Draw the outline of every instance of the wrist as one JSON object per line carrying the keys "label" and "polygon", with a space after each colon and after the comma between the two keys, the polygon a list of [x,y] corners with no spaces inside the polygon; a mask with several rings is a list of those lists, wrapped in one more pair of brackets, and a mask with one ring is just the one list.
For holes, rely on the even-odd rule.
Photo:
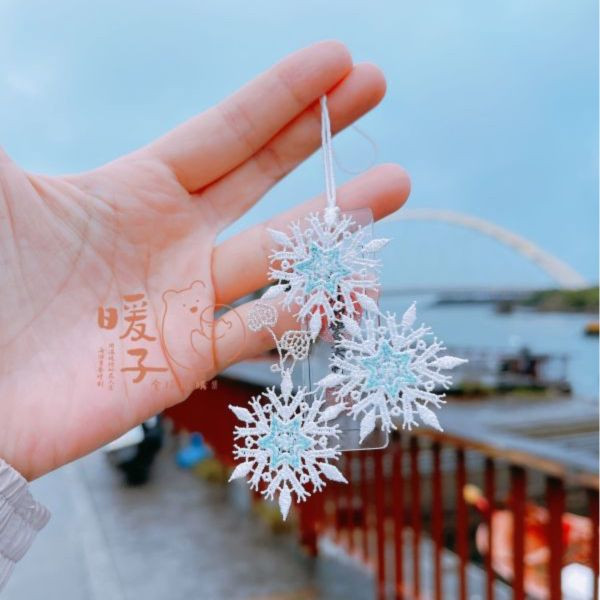
{"label": "wrist", "polygon": [[27,480],[17,471],[0,458],[0,590],[15,566],[15,565],[23,556],[27,552],[39,530],[45,526],[50,517],[49,511],[41,504],[35,501],[30,492]]}

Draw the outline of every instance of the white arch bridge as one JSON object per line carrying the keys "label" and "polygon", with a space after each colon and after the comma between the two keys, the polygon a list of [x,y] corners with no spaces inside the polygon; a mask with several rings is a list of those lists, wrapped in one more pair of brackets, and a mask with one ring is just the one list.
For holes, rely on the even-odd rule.
{"label": "white arch bridge", "polygon": [[566,263],[525,238],[493,223],[480,218],[452,211],[433,209],[402,209],[387,217],[385,221],[415,220],[424,221],[438,221],[457,225],[480,232],[511,248],[534,263],[549,275],[561,288],[574,289],[588,287],[589,285],[585,278]]}

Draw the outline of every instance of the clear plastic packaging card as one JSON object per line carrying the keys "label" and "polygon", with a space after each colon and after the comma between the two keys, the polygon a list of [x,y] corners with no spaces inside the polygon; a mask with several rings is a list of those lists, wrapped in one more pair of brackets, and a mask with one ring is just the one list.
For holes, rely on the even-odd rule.
{"label": "clear plastic packaging card", "polygon": [[[318,338],[313,344],[308,359],[303,363],[302,376],[302,384],[309,389],[315,389],[316,383],[330,373],[330,359],[334,352],[338,351],[335,346],[335,336],[344,334],[330,328],[322,331]],[[385,448],[389,442],[388,434],[376,428],[373,432],[369,434],[361,444],[359,438],[359,423],[345,412],[330,423],[339,425],[341,431],[340,444],[342,451],[368,450]],[[370,238],[373,238],[373,218],[370,209],[357,210],[344,212],[353,218],[358,227],[365,228]],[[335,404],[341,400],[333,395],[333,390],[327,388],[325,395],[327,404]],[[348,405],[358,399],[349,397],[342,400]],[[376,302],[378,298],[373,298]]]}

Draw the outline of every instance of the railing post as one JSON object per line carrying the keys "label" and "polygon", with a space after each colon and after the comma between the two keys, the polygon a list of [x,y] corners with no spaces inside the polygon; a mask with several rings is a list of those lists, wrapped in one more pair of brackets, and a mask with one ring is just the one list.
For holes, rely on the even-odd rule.
{"label": "railing post", "polygon": [[460,447],[456,452],[456,547],[459,563],[459,585],[458,596],[459,600],[466,600],[467,596],[467,581],[466,575],[468,540],[468,517],[466,501],[464,497],[464,489],[466,482],[465,451]]}
{"label": "railing post", "polygon": [[548,570],[550,600],[562,600],[561,583],[561,573],[563,561],[562,519],[565,507],[565,500],[563,483],[560,479],[548,476],[546,485],[547,487],[547,504],[549,513],[548,524],[548,539],[550,551]]}
{"label": "railing post", "polygon": [[300,543],[305,549],[310,556],[317,556],[318,552],[318,540],[324,509],[324,498],[323,494],[315,494],[303,503],[298,506],[299,514],[299,525]]}
{"label": "railing post", "polygon": [[370,508],[369,497],[370,487],[368,477],[368,462],[370,454],[368,451],[361,451],[359,455],[361,462],[360,468],[361,478],[361,505],[363,514],[362,529],[362,550],[363,560],[367,565],[370,560],[369,528],[370,526]]}
{"label": "railing post", "polygon": [[378,600],[384,600],[385,596],[386,581],[385,558],[385,485],[383,475],[383,452],[379,451],[374,453],[374,475],[375,497],[376,527],[377,549],[377,559],[376,582],[377,596]]}
{"label": "railing post", "polygon": [[409,446],[410,453],[411,477],[411,517],[412,539],[413,579],[413,598],[419,598],[420,594],[420,566],[421,524],[421,506],[420,477],[418,460],[419,458],[419,443],[416,436],[411,436]]}
{"label": "railing post", "polygon": [[524,563],[525,529],[526,478],[524,469],[513,465],[510,469],[511,481],[511,497],[513,520],[512,544],[513,554],[513,592],[515,600],[524,600],[525,596],[524,591]]}
{"label": "railing post", "polygon": [[599,535],[599,495],[597,490],[589,490],[588,494],[589,500],[589,511],[592,529],[591,548],[591,556],[592,568],[594,576],[593,589],[593,599],[598,600],[599,594],[598,586],[599,566],[600,559],[599,554],[599,548],[600,544]]}
{"label": "railing post", "polygon": [[340,467],[344,475],[349,483],[341,486],[340,487],[338,498],[338,526],[339,530],[338,539],[338,544],[340,541],[348,547],[349,523],[349,504],[350,492],[349,488],[351,484],[349,473],[349,468],[350,458],[347,453],[343,453],[340,462]]}
{"label": "railing post", "polygon": [[404,581],[403,563],[404,553],[404,541],[403,537],[404,519],[404,484],[403,461],[402,438],[400,437],[394,447],[393,460],[392,482],[394,529],[395,576],[395,600],[404,600],[406,587]]}
{"label": "railing post", "polygon": [[434,545],[434,554],[433,558],[434,570],[434,596],[435,600],[442,600],[442,579],[441,558],[443,543],[442,535],[443,533],[443,503],[442,492],[441,459],[440,461],[441,448],[439,443],[435,442],[432,447],[433,470],[432,471],[432,537]]}
{"label": "railing post", "polygon": [[355,504],[354,495],[355,479],[353,476],[355,471],[354,468],[355,464],[354,453],[352,452],[347,454],[347,459],[346,463],[347,467],[346,472],[346,477],[348,481],[347,506],[348,547],[348,551],[351,555],[354,554],[355,546],[354,540],[355,536]]}
{"label": "railing post", "polygon": [[330,500],[329,507],[330,512],[329,521],[332,532],[333,541],[338,545],[340,541],[340,523],[339,518],[340,510],[341,484],[333,483],[330,491],[328,495]]}
{"label": "railing post", "polygon": [[335,513],[336,499],[338,488],[338,486],[332,483],[328,490],[325,490],[325,525],[328,532],[331,536],[335,542]]}
{"label": "railing post", "polygon": [[495,465],[493,459],[486,457],[485,464],[485,474],[484,493],[488,503],[488,509],[485,517],[488,533],[488,550],[485,558],[486,576],[486,592],[487,600],[494,600],[494,586],[495,576],[493,568],[493,517],[495,509]]}

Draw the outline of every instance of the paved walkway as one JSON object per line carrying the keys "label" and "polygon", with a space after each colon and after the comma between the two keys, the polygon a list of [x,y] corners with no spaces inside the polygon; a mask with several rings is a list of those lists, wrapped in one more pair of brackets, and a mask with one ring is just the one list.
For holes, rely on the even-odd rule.
{"label": "paved walkway", "polygon": [[2,595],[3,600],[46,600],[51,597],[66,600],[269,600],[366,600],[372,597],[372,578],[354,567],[345,565],[333,558],[310,559],[302,554],[291,536],[273,534],[256,516],[249,514],[244,495],[230,486],[210,484],[174,467],[171,450],[167,449],[160,454],[151,482],[142,488],[125,488],[119,475],[100,454],[95,454],[55,472],[33,483],[34,494],[52,510],[53,517],[28,554],[18,566]]}

